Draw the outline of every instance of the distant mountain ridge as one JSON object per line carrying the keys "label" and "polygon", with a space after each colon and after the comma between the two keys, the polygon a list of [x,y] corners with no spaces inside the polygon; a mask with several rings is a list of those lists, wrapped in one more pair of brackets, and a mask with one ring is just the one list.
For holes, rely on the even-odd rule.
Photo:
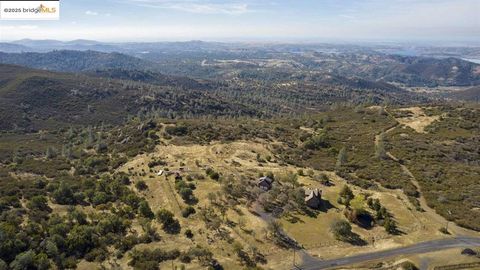
{"label": "distant mountain ridge", "polygon": [[38,69],[68,72],[79,72],[96,70],[101,69],[132,69],[138,70],[155,69],[156,63],[119,53],[106,53],[94,51],[75,51],[61,50],[59,51],[53,51],[45,53],[28,52],[22,53],[4,53],[0,52],[0,63],[18,65]]}
{"label": "distant mountain ridge", "polygon": [[[480,65],[459,58],[445,57],[426,57],[425,52],[431,50],[433,55],[443,49],[423,48],[424,55],[413,56],[397,55],[393,52],[388,54],[382,53],[382,47],[374,47],[355,45],[315,44],[273,44],[251,43],[227,43],[198,41],[176,42],[134,42],[110,43],[87,40],[60,41],[56,40],[33,40],[27,39],[7,43],[0,43],[0,51],[9,52],[41,52],[46,54],[43,56],[36,54],[0,55],[0,62],[21,65],[36,68],[63,71],[82,71],[102,69],[151,70],[167,74],[199,78],[222,79],[225,74],[230,74],[251,69],[255,72],[264,68],[268,73],[276,68],[292,74],[300,69],[304,71],[329,73],[346,77],[357,77],[365,80],[401,84],[411,87],[463,86],[480,85]],[[458,51],[464,51],[470,57],[477,55],[477,50],[466,48]],[[451,56],[451,54],[445,53],[442,55]]]}
{"label": "distant mountain ridge", "polygon": [[18,44],[4,42],[0,42],[0,52],[9,53],[18,53],[32,51],[32,49],[26,46]]}

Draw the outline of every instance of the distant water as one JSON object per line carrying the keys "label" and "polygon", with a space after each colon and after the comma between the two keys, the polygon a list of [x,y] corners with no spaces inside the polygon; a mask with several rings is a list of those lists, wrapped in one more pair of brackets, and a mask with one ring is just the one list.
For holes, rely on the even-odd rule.
{"label": "distant water", "polygon": [[463,60],[471,62],[478,64],[480,64],[480,59],[465,58],[462,58]]}
{"label": "distant water", "polygon": [[399,50],[392,52],[395,54],[403,56],[418,56],[418,52],[414,50],[409,49],[405,49],[403,50]]}

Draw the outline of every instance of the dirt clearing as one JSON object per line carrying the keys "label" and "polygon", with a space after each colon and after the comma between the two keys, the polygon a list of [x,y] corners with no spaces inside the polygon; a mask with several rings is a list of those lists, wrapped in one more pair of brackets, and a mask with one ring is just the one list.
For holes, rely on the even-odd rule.
{"label": "dirt clearing", "polygon": [[410,115],[406,117],[396,118],[397,121],[401,124],[405,126],[407,126],[415,130],[416,132],[421,133],[425,133],[425,128],[427,127],[434,122],[439,120],[441,116],[427,116],[424,112],[422,108],[418,107],[411,107],[407,108],[403,108],[398,110],[399,111],[406,111],[411,113]]}

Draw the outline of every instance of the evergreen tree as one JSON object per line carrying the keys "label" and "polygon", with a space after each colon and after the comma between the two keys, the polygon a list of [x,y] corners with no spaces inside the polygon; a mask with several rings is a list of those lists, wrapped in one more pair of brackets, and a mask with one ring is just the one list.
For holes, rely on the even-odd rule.
{"label": "evergreen tree", "polygon": [[93,145],[95,141],[95,136],[94,134],[91,126],[89,126],[87,130],[86,145],[87,148],[91,148]]}
{"label": "evergreen tree", "polygon": [[49,159],[55,158],[57,155],[55,148],[51,147],[48,147],[46,153],[46,158]]}
{"label": "evergreen tree", "polygon": [[340,151],[338,155],[337,160],[336,166],[338,167],[342,167],[343,166],[347,163],[347,158],[346,149],[344,146]]}
{"label": "evergreen tree", "polygon": [[387,232],[391,234],[393,234],[397,232],[397,225],[395,221],[389,217],[387,216],[385,219],[384,223],[384,227]]}
{"label": "evergreen tree", "polygon": [[343,203],[347,206],[349,206],[350,201],[354,198],[354,195],[352,191],[348,186],[349,185],[345,185],[340,192],[340,194],[339,194],[342,199]]}

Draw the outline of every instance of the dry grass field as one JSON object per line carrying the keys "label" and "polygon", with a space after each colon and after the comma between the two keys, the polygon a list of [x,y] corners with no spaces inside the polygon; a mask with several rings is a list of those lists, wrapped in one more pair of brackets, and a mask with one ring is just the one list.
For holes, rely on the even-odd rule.
{"label": "dry grass field", "polygon": [[[173,176],[157,176],[157,171],[166,169],[173,170],[184,169],[183,175],[204,175],[207,167],[213,168],[224,177],[241,175],[255,180],[259,172],[272,172],[278,175],[290,172],[296,172],[302,168],[276,163],[274,158],[269,162],[259,164],[256,159],[257,155],[275,157],[270,150],[270,143],[259,141],[254,142],[244,141],[237,141],[230,143],[217,142],[206,145],[197,145],[179,146],[170,144],[157,146],[154,152],[137,156],[119,168],[119,171],[130,172],[133,182],[144,180],[148,186],[147,190],[139,193],[146,198],[154,212],[162,208],[171,210],[180,221],[182,229],[191,229],[195,235],[194,239],[190,240],[182,236],[172,236],[164,233],[159,229],[162,238],[161,242],[140,245],[138,249],[159,247],[166,248],[170,247],[185,250],[197,243],[206,243],[226,269],[236,269],[238,265],[230,246],[207,230],[204,223],[195,215],[189,218],[181,218],[181,211],[187,206],[174,189],[175,182]],[[416,211],[402,191],[380,188],[376,190],[365,190],[352,186],[356,198],[351,202],[353,207],[366,207],[365,194],[377,199],[392,213],[401,233],[397,235],[390,235],[381,227],[376,226],[370,229],[363,229],[353,224],[353,231],[368,242],[366,246],[356,246],[337,241],[330,231],[330,224],[335,220],[344,218],[342,213],[344,206],[337,203],[339,191],[347,182],[333,172],[312,170],[314,175],[298,177],[298,182],[306,188],[319,187],[323,192],[322,196],[331,206],[318,212],[315,217],[296,215],[282,218],[281,223],[286,233],[304,247],[312,256],[324,259],[333,258],[371,251],[392,248],[437,238],[444,237],[438,229],[446,224],[439,224],[427,216],[428,213]],[[292,256],[291,252],[277,247],[266,238],[267,222],[255,214],[252,209],[245,205],[227,211],[225,219],[237,224],[242,220],[243,228],[236,226],[227,230],[233,240],[247,247],[255,248],[262,251],[269,263],[261,266],[270,269],[289,269]],[[207,177],[203,179],[194,179],[197,188],[193,191],[199,202],[195,207],[201,209],[210,205],[208,194],[220,191],[221,185],[216,181]],[[312,177],[320,174],[326,174],[334,185],[327,187],[322,185]],[[146,164],[155,159],[161,159],[168,165],[155,167],[151,170]],[[121,260],[108,263],[117,264],[123,268],[128,268],[128,255]],[[187,269],[201,269],[201,265],[189,264]],[[181,265],[180,261],[175,261],[173,265]]]}

